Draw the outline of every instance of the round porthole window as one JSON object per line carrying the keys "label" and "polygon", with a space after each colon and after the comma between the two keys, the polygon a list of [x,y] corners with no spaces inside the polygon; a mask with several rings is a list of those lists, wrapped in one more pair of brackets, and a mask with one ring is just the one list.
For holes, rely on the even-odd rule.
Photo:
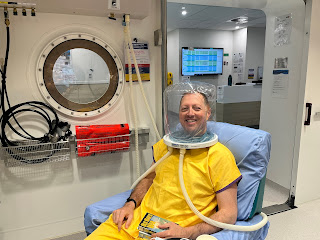
{"label": "round porthole window", "polygon": [[38,64],[38,73],[37,75],[38,85],[44,98],[55,108],[59,111],[68,115],[85,117],[97,115],[105,111],[113,105],[119,96],[123,88],[123,76],[122,65],[119,58],[112,48],[101,40],[95,37],[82,34],[72,34],[62,36],[49,43],[40,56]]}

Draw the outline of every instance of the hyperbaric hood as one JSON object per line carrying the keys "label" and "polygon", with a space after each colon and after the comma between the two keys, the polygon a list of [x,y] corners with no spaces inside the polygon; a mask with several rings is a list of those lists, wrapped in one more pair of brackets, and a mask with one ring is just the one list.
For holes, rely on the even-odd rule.
{"label": "hyperbaric hood", "polygon": [[214,134],[207,132],[207,120],[214,121],[215,119],[215,111],[216,93],[215,86],[207,83],[193,82],[182,82],[177,84],[171,85],[165,89],[164,94],[165,134],[168,135],[171,140],[181,143],[195,143],[211,140]]}

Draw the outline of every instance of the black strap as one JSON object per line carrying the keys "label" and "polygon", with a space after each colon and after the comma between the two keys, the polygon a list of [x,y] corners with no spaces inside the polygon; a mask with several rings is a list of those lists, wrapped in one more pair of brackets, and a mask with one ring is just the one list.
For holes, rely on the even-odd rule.
{"label": "black strap", "polygon": [[127,202],[133,201],[135,205],[135,209],[137,206],[137,204],[135,200],[129,197],[126,201]]}

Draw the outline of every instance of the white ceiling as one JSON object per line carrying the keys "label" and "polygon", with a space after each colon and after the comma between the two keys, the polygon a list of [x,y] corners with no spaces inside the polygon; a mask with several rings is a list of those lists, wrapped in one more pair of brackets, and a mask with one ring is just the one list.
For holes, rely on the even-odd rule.
{"label": "white ceiling", "polygon": [[[193,28],[202,29],[225,30],[234,30],[237,25],[241,28],[248,27],[265,27],[266,18],[264,12],[260,10],[252,9],[237,8],[225,7],[207,6],[203,5],[187,4],[167,2],[167,24],[168,32],[180,28]],[[231,19],[237,18],[243,16],[248,17],[248,22],[244,24],[236,24],[235,22],[230,22]],[[187,13],[184,17],[181,13],[182,7],[185,7]]]}
{"label": "white ceiling", "polygon": [[[247,16],[249,21],[247,24],[239,24],[240,28],[247,27],[265,27],[265,15],[263,11],[254,9],[224,7],[220,7],[203,5],[187,4],[172,2],[167,2],[167,20],[168,32],[178,28],[191,28],[204,29],[227,30],[235,30],[236,23],[227,21],[242,16]],[[36,4],[36,12],[54,13],[78,15],[82,15],[107,17],[110,12],[114,12],[118,18],[122,17],[123,13],[130,13],[131,18],[142,19],[149,14],[151,0],[120,0],[120,10],[112,10],[108,9],[108,4],[109,0],[21,0],[19,2]],[[183,16],[181,13],[182,6],[186,7],[187,15]]]}

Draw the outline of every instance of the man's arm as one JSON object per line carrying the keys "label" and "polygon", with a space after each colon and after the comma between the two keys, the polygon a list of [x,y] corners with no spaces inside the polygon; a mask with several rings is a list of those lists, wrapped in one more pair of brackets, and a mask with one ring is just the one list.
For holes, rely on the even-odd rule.
{"label": "man's arm", "polygon": [[[118,225],[118,229],[120,232],[121,227],[125,220],[126,220],[126,224],[125,226],[127,229],[130,225],[132,221],[133,217],[133,212],[135,208],[135,204],[133,201],[129,201],[131,202],[126,202],[124,206],[121,208],[114,211],[113,212],[113,219],[114,223]],[[133,191],[130,196],[131,199],[134,199],[137,205],[136,206],[137,207],[141,204],[142,200],[152,184],[155,177],[156,176],[155,171],[154,171],[149,174],[143,179],[139,182]]]}
{"label": "man's arm", "polygon": [[[238,184],[234,183],[227,189],[221,192],[216,194],[219,210],[210,217],[210,218],[219,222],[234,224],[237,218],[237,185]],[[153,237],[155,236],[163,238],[184,237],[184,238],[195,239],[199,236],[203,234],[212,234],[221,230],[221,229],[203,222],[189,227],[184,228],[177,225],[173,223],[164,224],[158,227],[165,228],[169,228],[168,230],[152,235]]]}
{"label": "man's arm", "polygon": [[[218,211],[210,217],[212,219],[216,221],[231,224],[235,224],[235,223],[237,219],[237,183],[235,183],[232,185],[227,189],[221,192],[216,194],[218,206]],[[191,229],[187,229],[191,232],[190,239],[194,239],[200,235],[205,234],[212,234],[221,230],[221,229],[206,223],[201,223],[196,225],[189,227]]]}

